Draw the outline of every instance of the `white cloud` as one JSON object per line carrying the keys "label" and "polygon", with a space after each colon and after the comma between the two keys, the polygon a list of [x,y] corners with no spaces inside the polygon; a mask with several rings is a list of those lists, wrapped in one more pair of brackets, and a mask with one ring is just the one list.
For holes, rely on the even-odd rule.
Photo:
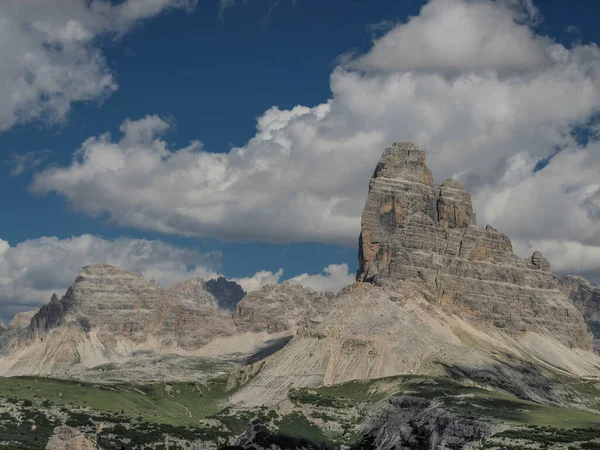
{"label": "white cloud", "polygon": [[0,116],[0,133],[16,124],[38,119],[51,123],[65,120],[73,102],[94,100],[101,101],[118,87],[116,82],[98,46],[97,37],[108,34],[118,37],[142,21],[171,8],[193,8],[197,0],[129,0],[116,4],[108,0],[1,0],[0,5]]}
{"label": "white cloud", "polygon": [[[335,242],[355,245],[369,178],[383,149],[393,141],[412,140],[428,151],[428,162],[438,182],[447,177],[459,177],[473,194],[480,224],[490,223],[517,240],[557,241],[565,239],[588,246],[600,245],[600,196],[594,174],[600,165],[597,141],[582,149],[571,135],[574,127],[587,124],[600,108],[600,49],[595,45],[578,45],[568,48],[534,32],[530,25],[538,14],[530,1],[433,0],[414,18],[392,29],[366,54],[335,68],[330,78],[332,98],[316,107],[297,106],[291,110],[269,109],[258,120],[256,135],[243,147],[219,154],[205,152],[199,142],[173,150],[160,135],[167,130],[167,122],[155,116],[124,123],[120,140],[104,134],[84,141],[70,165],[47,169],[36,177],[32,190],[42,193],[54,191],[66,196],[73,208],[94,215],[108,213],[114,223],[162,232],[238,240]],[[564,149],[543,170],[533,173],[537,162],[554,154],[556,148]]]}
{"label": "white cloud", "polygon": [[396,27],[379,40],[368,53],[354,61],[354,66],[376,70],[403,71],[426,70],[426,71],[460,73],[471,70],[490,70],[508,72],[537,69],[552,62],[546,51],[551,43],[548,39],[534,37],[532,29],[515,23],[519,11],[524,9],[512,8],[505,2],[472,2],[468,3],[463,0],[435,0],[424,6],[418,16],[412,18],[406,24]]}
{"label": "white cloud", "polygon": [[198,277],[207,279],[219,276],[216,269],[219,254],[202,254],[196,251],[173,246],[163,242],[124,238],[113,240],[106,240],[89,234],[65,239],[46,237],[21,242],[13,247],[0,238],[0,317],[10,318],[16,311],[34,309],[49,301],[53,292],[62,295],[73,282],[82,266],[102,262],[136,271],[148,279],[154,279],[165,288],[183,280]]}
{"label": "white cloud", "polygon": [[[354,274],[349,272],[348,264],[344,263],[342,264],[332,264],[324,268],[322,274],[318,274],[310,275],[306,273],[285,280],[285,282],[293,284],[299,284],[323,292],[336,292],[343,287],[355,282],[355,278]],[[284,273],[283,269],[279,269],[277,272],[267,271],[263,271],[257,272],[254,276],[245,278],[232,279],[240,284],[246,292],[250,292],[258,290],[266,285],[280,283]]]}
{"label": "white cloud", "polygon": [[252,292],[258,290],[264,286],[272,284],[278,284],[280,280],[283,275],[283,269],[279,269],[277,272],[267,271],[263,270],[258,272],[252,277],[238,278],[231,279],[238,283],[247,293]]}
{"label": "white cloud", "polygon": [[323,292],[337,292],[342,288],[355,282],[355,274],[349,272],[349,268],[347,264],[332,264],[323,269],[324,274],[308,275],[310,274],[305,273],[287,280],[287,282],[294,284],[299,284]]}

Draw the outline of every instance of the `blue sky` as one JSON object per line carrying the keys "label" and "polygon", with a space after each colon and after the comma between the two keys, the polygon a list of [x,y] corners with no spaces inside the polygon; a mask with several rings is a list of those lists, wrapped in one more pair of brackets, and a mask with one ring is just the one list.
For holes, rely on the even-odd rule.
{"label": "blue sky", "polygon": [[[541,246],[558,270],[584,273],[593,279],[600,270],[597,187],[592,175],[565,179],[551,169],[560,164],[581,175],[577,162],[593,169],[595,140],[567,161],[549,164],[536,176],[530,171],[558,148],[568,150],[578,144],[569,138],[576,130],[588,131],[598,107],[596,96],[599,91],[595,43],[600,41],[592,2],[492,0],[434,0],[430,2],[411,0],[239,1],[219,14],[219,1],[160,0],[158,10],[122,9],[114,2],[112,26],[98,13],[86,11],[81,0],[63,0],[51,19],[36,11],[38,0],[27,0],[32,10],[20,10],[12,0],[0,8],[1,32],[27,33],[24,24],[53,24],[31,40],[34,51],[50,43],[64,45],[63,53],[43,55],[68,66],[72,72],[81,71],[85,80],[67,74],[51,102],[67,98],[68,111],[43,110],[30,118],[21,111],[12,119],[0,120],[0,198],[3,208],[0,236],[7,248],[0,266],[0,318],[41,303],[50,291],[65,289],[76,274],[76,264],[97,259],[118,262],[168,283],[193,275],[223,274],[260,285],[254,274],[263,270],[267,282],[308,274],[299,280],[320,289],[348,281],[355,270],[360,211],[377,157],[392,140],[413,140],[425,147],[436,178],[458,176],[472,192],[479,217],[508,233],[523,254]],[[558,186],[558,192],[580,192],[571,224],[542,208],[537,226],[535,219],[516,220],[532,210],[527,200],[541,207],[530,192],[553,194],[549,186]],[[111,183],[91,161],[91,151],[106,163],[140,165],[143,152],[160,154],[135,185],[122,174]],[[150,118],[138,126],[150,134],[128,146],[142,149],[127,159],[109,162],[110,146],[121,140],[123,122]],[[200,161],[199,153],[229,153],[232,148],[245,150],[209,174],[217,162]],[[74,172],[73,156],[86,140],[95,137],[86,160],[80,155],[86,173]],[[451,22],[443,23],[450,20],[464,21],[474,32],[456,41]],[[553,103],[562,114],[540,113],[549,97],[572,99],[573,104]],[[284,127],[259,138],[257,117]],[[0,46],[0,53],[24,60],[28,50]],[[478,35],[501,23],[486,48]],[[84,30],[86,37],[67,40],[59,30]],[[482,117],[489,121],[476,130],[457,131]],[[553,51],[553,42],[571,54],[564,62]],[[475,113],[492,96],[499,106]],[[21,77],[17,70],[1,69],[0,77]],[[189,184],[169,181],[169,172],[175,178],[195,177]],[[180,172],[183,164],[197,164],[198,172]],[[417,17],[419,30],[406,28],[410,16]],[[472,109],[469,116],[452,110],[458,104]],[[225,213],[212,203],[211,198],[224,198]],[[23,73],[41,73],[45,66],[32,68],[24,64]],[[217,180],[210,188],[203,187],[201,176]],[[27,110],[44,103],[41,91]],[[285,112],[299,105],[307,108],[288,117]],[[26,155],[33,163],[19,168],[17,162]],[[261,175],[259,164],[265,164],[273,178]],[[145,241],[160,241],[168,247],[157,249]],[[153,200],[167,189],[175,189],[159,202]],[[41,251],[51,266],[37,264]],[[89,233],[99,242],[76,240]],[[441,32],[425,35],[429,23]],[[23,25],[19,32],[8,28],[7,23]],[[113,135],[100,144],[100,136],[108,131]],[[438,84],[448,79],[453,92]],[[44,283],[31,277],[45,272]],[[244,211],[246,197],[255,207]],[[77,254],[68,263],[64,252]],[[474,100],[463,92],[479,92]],[[203,142],[185,151],[191,141]],[[92,65],[99,54],[101,68]],[[130,244],[138,250],[123,253]],[[513,194],[524,203],[510,201]],[[555,204],[572,201],[562,197]],[[273,106],[279,109],[263,117]]]}

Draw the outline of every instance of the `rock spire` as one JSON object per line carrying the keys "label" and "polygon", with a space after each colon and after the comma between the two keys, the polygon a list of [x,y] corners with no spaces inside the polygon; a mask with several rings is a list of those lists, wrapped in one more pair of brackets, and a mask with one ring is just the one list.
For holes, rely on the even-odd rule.
{"label": "rock spire", "polygon": [[591,349],[591,337],[580,314],[569,299],[559,289],[558,278],[551,273],[549,263],[538,251],[526,261],[513,254],[512,244],[508,237],[489,226],[478,228],[470,196],[459,181],[448,179],[435,189],[431,173],[425,163],[425,152],[412,143],[400,142],[387,148],[378,163],[370,183],[368,198],[364,209],[359,244],[359,268],[356,281],[371,282],[380,285],[397,280],[415,279],[423,283],[447,310],[469,320],[508,332],[540,331],[550,333],[567,346]]}

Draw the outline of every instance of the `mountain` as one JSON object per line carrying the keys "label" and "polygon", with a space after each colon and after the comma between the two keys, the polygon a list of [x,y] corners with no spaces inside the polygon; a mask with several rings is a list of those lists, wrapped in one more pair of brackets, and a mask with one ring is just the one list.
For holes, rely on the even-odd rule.
{"label": "mountain", "polygon": [[[190,280],[163,290],[156,282],[145,280],[137,273],[104,264],[96,264],[82,268],[74,283],[62,298],[55,296],[35,314],[25,313],[15,316],[3,340],[7,341],[0,357],[0,373],[4,375],[48,375],[65,377],[84,376],[87,369],[109,363],[124,364],[135,356],[168,355],[204,356],[193,353],[210,342],[236,334],[236,328],[230,312],[219,307],[223,303],[230,305],[235,304],[244,293],[240,286],[224,279],[215,281],[212,289],[216,294],[211,293],[207,283],[200,279]],[[129,377],[127,373],[118,374],[112,370],[111,376]],[[168,364],[165,370],[172,368]]]}
{"label": "mountain", "polygon": [[36,313],[19,315],[0,335],[0,375],[37,375],[33,378],[0,378],[0,438],[21,445],[35,441],[23,427],[23,417],[30,417],[43,440],[61,443],[62,438],[91,439],[101,448],[143,448],[368,449],[523,448],[582,449],[600,446],[600,357],[592,351],[600,338],[600,289],[579,277],[554,275],[547,260],[537,251],[525,260],[515,255],[509,238],[489,225],[478,227],[470,196],[458,180],[446,180],[436,187],[422,150],[411,143],[401,142],[388,146],[374,170],[361,222],[356,282],[335,293],[321,293],[295,284],[268,286],[246,295],[238,284],[224,280],[190,280],[165,289],[133,272],[102,264],[84,267],[62,299],[55,296]]}
{"label": "mountain", "polygon": [[530,331],[551,335],[569,348],[591,349],[591,336],[576,308],[560,289],[560,278],[551,273],[549,262],[538,252],[534,252],[530,259],[524,260],[514,255],[509,238],[488,225],[484,228],[477,227],[470,196],[457,180],[447,180],[434,189],[431,173],[425,164],[425,153],[410,143],[399,143],[388,148],[379,162],[371,180],[368,199],[363,213],[359,252],[360,269],[357,278],[381,285],[397,279],[417,279],[433,294],[446,311],[484,328],[498,328],[509,334]]}
{"label": "mountain", "polygon": [[561,279],[550,272],[550,265],[538,251],[525,260],[513,254],[510,239],[490,226],[477,227],[470,196],[457,180],[446,180],[435,189],[431,173],[425,163],[425,152],[410,143],[396,143],[385,150],[370,181],[368,198],[363,212],[359,248],[358,283],[346,288],[336,295],[328,313],[320,320],[306,324],[287,346],[264,362],[259,374],[231,399],[236,404],[246,406],[284,402],[290,388],[319,386],[405,374],[422,374],[432,376],[456,376],[486,381],[500,389],[530,400],[564,403],[568,400],[551,381],[558,373],[600,377],[600,359],[592,353],[592,337],[581,313],[561,289]]}

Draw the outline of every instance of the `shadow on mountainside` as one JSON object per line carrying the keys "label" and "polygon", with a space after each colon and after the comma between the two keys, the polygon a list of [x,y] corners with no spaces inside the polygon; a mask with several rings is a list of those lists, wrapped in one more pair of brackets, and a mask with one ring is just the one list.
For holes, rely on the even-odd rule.
{"label": "shadow on mountainside", "polygon": [[271,356],[272,354],[277,352],[287,345],[291,341],[294,336],[290,335],[275,339],[271,339],[264,343],[265,344],[255,352],[241,361],[242,365],[248,366],[264,359],[268,356]]}
{"label": "shadow on mountainside", "polygon": [[251,355],[243,359],[242,364],[245,365],[250,365],[259,361],[275,353],[283,348],[290,342],[294,335],[290,335],[281,338],[273,339],[266,341],[264,345]]}

